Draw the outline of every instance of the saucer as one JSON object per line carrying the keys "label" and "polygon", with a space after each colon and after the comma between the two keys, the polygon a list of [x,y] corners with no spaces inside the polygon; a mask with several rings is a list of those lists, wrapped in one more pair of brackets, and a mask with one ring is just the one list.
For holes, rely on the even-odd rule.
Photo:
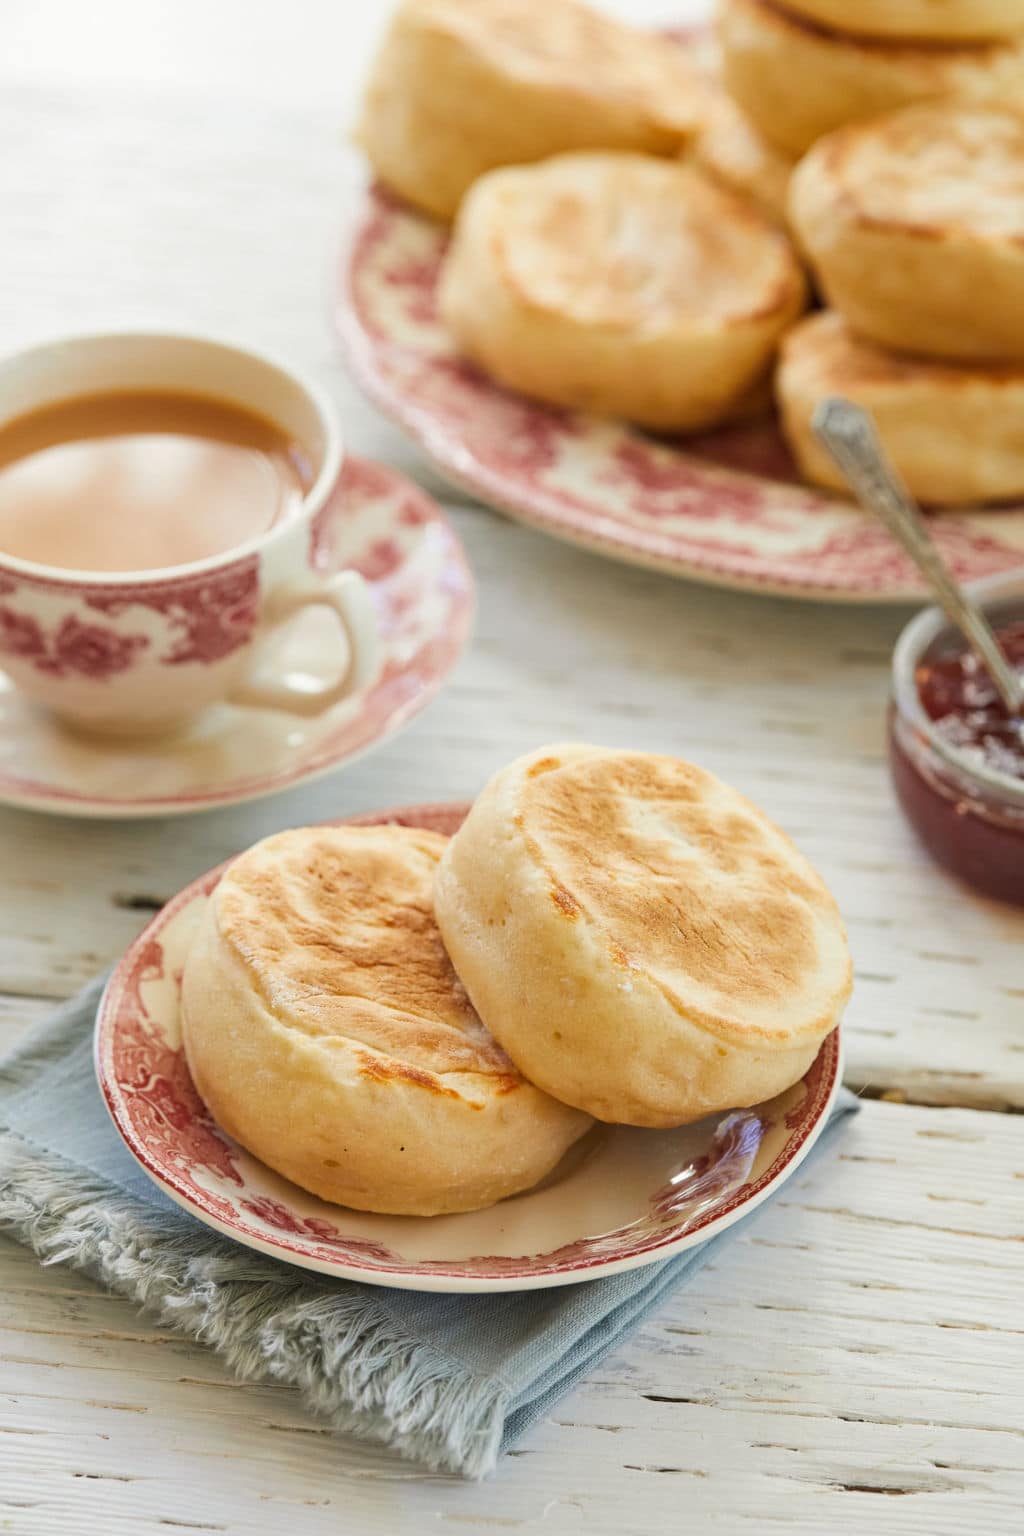
{"label": "saucer", "polygon": [[[131,1155],[168,1195],[206,1224],[244,1245],[307,1269],[396,1288],[441,1292],[491,1292],[541,1288],[573,1283],[657,1262],[709,1238],[748,1213],[794,1173],[825,1125],[842,1076],[839,1029],[828,1036],[804,1078],[786,1093],[752,1109],[716,1114],[690,1126],[658,1131],[608,1125],[595,1127],[536,1188],[479,1212],[429,1218],[376,1215],[329,1204],[287,1182],[245,1151],[217,1126],[194,1090],[182,1047],[179,1000],[182,968],[203,909],[225,865],[191,883],[158,914],[135,940],[111,977],[98,1011],[94,1049],[98,1080],[114,1124]],[[452,834],[469,809],[464,803],[410,808],[356,818],[360,823],[400,823]]]}
{"label": "saucer", "polygon": [[[413,437],[444,475],[490,505],[557,537],[632,564],[727,587],[835,602],[903,603],[920,600],[925,592],[915,568],[882,526],[852,503],[800,483],[773,417],[677,441],[651,438],[623,423],[547,407],[503,390],[458,355],[438,319],[435,291],[448,233],[376,188],[368,196],[337,276],[336,318],[352,373],[370,398]],[[961,581],[988,576],[1024,565],[1024,506],[936,513],[928,518],[931,534]]]}
{"label": "saucer", "polygon": [[[0,803],[73,816],[119,818],[178,815],[261,797],[327,773],[390,736],[431,700],[452,668],[468,637],[474,604],[472,576],[462,546],[437,503],[403,477],[371,461],[349,459],[343,472],[344,497],[336,499],[316,526],[314,560],[321,570],[357,568],[371,585],[381,640],[381,669],[375,682],[360,694],[308,719],[271,710],[223,704],[211,707],[178,734],[118,742],[77,733],[23,699],[0,671]],[[290,673],[322,681],[323,656],[331,654],[330,614],[315,612],[300,617],[282,633],[278,656]]]}

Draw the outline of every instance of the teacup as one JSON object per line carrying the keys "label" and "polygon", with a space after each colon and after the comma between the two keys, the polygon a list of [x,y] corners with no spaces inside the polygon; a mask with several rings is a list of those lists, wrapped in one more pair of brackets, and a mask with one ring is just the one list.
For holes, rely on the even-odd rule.
{"label": "teacup", "polygon": [[[187,564],[139,571],[85,571],[38,564],[0,552],[0,667],[24,694],[81,727],[114,734],[146,733],[175,727],[219,700],[313,716],[367,685],[377,670],[377,634],[370,592],[358,572],[320,573],[313,562],[316,521],[340,494],[342,445],[334,408],[320,389],[277,361],[212,339],[176,334],[110,333],[57,341],[0,361],[0,423],[53,402],[94,393],[139,390],[191,391],[237,404],[278,424],[301,445],[311,462],[312,482],[295,510],[264,532],[219,554]],[[339,623],[337,681],[312,691],[287,676],[273,679],[272,630],[302,610],[317,605],[331,609]]]}

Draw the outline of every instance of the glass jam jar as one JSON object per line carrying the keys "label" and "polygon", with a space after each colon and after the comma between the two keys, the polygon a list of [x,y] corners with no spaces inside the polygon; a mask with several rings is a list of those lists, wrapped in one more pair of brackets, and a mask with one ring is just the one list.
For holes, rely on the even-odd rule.
{"label": "glass jam jar", "polygon": [[[1024,907],[1024,753],[985,672],[966,653],[965,643],[938,608],[928,608],[914,618],[899,637],[893,657],[893,694],[889,719],[890,764],[897,795],[907,817],[932,856],[946,868],[986,895]],[[975,584],[972,589],[996,630],[1008,642],[1018,669],[1024,672],[1024,573],[1013,573]]]}

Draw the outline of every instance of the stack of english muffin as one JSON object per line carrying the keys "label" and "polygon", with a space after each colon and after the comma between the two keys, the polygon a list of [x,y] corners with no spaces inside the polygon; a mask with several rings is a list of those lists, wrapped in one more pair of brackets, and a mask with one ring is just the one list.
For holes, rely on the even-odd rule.
{"label": "stack of english muffin", "polygon": [[[937,507],[1024,496],[1024,441],[1016,423],[1024,401],[1024,0],[718,0],[717,52],[703,41],[685,50],[665,37],[624,25],[576,0],[402,0],[367,91],[359,136],[379,178],[409,202],[455,224],[440,286],[440,312],[459,349],[500,383],[551,404],[621,417],[647,428],[678,433],[702,431],[765,409],[778,353],[775,389],[784,429],[804,477],[831,488],[841,483],[809,426],[815,405],[830,393],[851,396],[875,413],[883,440],[913,493]],[[808,296],[804,262],[831,309],[801,320]]]}
{"label": "stack of english muffin", "polygon": [[687,1123],[712,1112],[764,1102],[801,1079],[837,1021],[850,991],[851,965],[841,918],[819,875],[762,812],[710,774],[676,759],[574,744],[544,748],[507,766],[492,779],[453,838],[401,825],[312,827],[273,835],[234,860],[213,892],[186,963],[182,985],[183,1037],[193,1081],[222,1128],[271,1167],[321,1198],[359,1209],[424,1216],[478,1209],[535,1185],[596,1119],[656,1128]]}
{"label": "stack of english muffin", "polygon": [[817,401],[834,393],[854,399],[872,411],[889,454],[914,496],[937,507],[1024,496],[1024,116],[1012,107],[955,98],[915,105],[835,131],[820,141],[800,163],[790,184],[790,216],[832,309],[805,321],[786,336],[776,383],[784,427],[805,476],[825,485],[841,485],[834,465],[815,440],[810,423]]}
{"label": "stack of english muffin", "polygon": [[937,507],[1024,495],[1024,238],[1024,0],[857,0],[720,0],[718,22],[725,89],[697,142],[697,152],[711,172],[787,218],[830,309],[802,320],[783,340],[775,387],[783,426],[803,476],[827,487],[844,487],[837,469],[812,432],[814,409],[828,395],[845,395],[873,412],[884,442],[913,495]]}
{"label": "stack of english muffin", "polygon": [[811,430],[815,408],[830,394],[850,397],[872,412],[889,453],[914,496],[938,508],[1024,496],[1024,95],[1024,0],[736,0],[719,0],[720,83],[695,144],[695,156],[708,172],[788,224],[829,308],[798,321],[782,339],[775,386],[783,427],[803,477],[830,488],[845,488],[841,475]]}

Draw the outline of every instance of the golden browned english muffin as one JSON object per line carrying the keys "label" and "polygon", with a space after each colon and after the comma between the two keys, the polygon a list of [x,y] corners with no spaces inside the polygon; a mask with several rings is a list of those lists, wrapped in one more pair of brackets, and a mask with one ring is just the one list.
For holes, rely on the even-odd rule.
{"label": "golden browned english muffin", "polygon": [[786,335],[775,380],[784,431],[803,475],[820,485],[846,490],[846,482],[810,427],[817,404],[832,394],[855,401],[872,413],[887,451],[914,497],[936,507],[1024,497],[1024,367],[1008,365],[960,365],[898,355],[857,337],[838,313],[826,312],[808,317]]}
{"label": "golden browned english muffin", "polygon": [[535,165],[493,171],[476,183],[462,206],[440,284],[440,311],[461,350],[501,383],[550,403],[620,416],[652,428],[686,430],[708,426],[726,418],[768,368],[777,339],[804,306],[807,286],[788,238],[759,211],[680,162],[637,155],[593,152],[559,156]]}
{"label": "golden browned english muffin", "polygon": [[603,1120],[658,1127],[690,1122],[710,1112],[766,1100],[798,1081],[837,1022],[851,987],[851,964],[842,922],[826,886],[790,841],[749,801],[702,769],[667,757],[558,744],[513,762],[490,781],[445,852],[435,887],[436,914],[449,952],[481,1016],[532,1081]]}
{"label": "golden browned english muffin", "polygon": [[921,100],[956,92],[970,98],[1024,95],[1024,37],[940,47],[894,40],[869,40],[821,28],[766,0],[720,0],[719,23],[725,83],[739,104],[765,136],[793,154],[803,154],[819,137],[842,125]]}
{"label": "golden browned english muffin", "polygon": [[538,1182],[588,1126],[587,1117],[553,1100],[525,1080],[478,1020],[449,961],[434,918],[431,887],[446,840],[437,834],[393,826],[299,828],[259,842],[230,866],[212,895],[187,961],[183,982],[183,1031],[187,1059],[196,1087],[222,1128],[270,1167],[326,1200],[380,1212],[425,1215],[479,1209]]}
{"label": "golden browned english muffin", "polygon": [[737,194],[751,199],[778,224],[785,224],[787,216],[787,189],[795,158],[766,139],[723,89],[710,100],[705,121],[693,144],[693,160],[716,180]]}
{"label": "golden browned english muffin", "polygon": [[870,37],[898,37],[938,43],[961,39],[974,40],[1012,36],[1024,32],[1024,0],[782,0],[788,10],[822,26]]}
{"label": "golden browned english muffin", "polygon": [[472,181],[495,166],[532,161],[563,150],[597,147],[632,149],[667,155],[676,153],[694,130],[704,103],[699,70],[676,44],[652,32],[629,27],[574,0],[404,0],[395,14],[372,71],[356,136],[381,180],[408,201],[438,217],[451,218]]}
{"label": "golden browned english muffin", "polygon": [[793,174],[789,202],[792,224],[814,265],[826,297],[860,333],[888,347],[947,359],[1024,360],[1024,114],[1003,107],[950,101],[916,106],[838,131],[815,145]]}

